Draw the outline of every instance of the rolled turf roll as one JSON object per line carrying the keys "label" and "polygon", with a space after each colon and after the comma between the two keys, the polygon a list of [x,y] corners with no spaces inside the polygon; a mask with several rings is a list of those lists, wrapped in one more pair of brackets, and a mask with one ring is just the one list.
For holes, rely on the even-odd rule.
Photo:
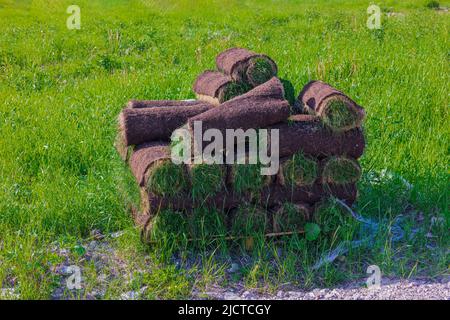
{"label": "rolled turf roll", "polygon": [[222,165],[216,164],[211,164],[205,163],[195,164],[196,163],[188,165],[188,170],[191,183],[190,182],[192,199],[195,201],[209,197],[214,196],[220,191],[224,188],[225,184],[226,172],[226,167]]}
{"label": "rolled turf roll", "polygon": [[140,186],[145,186],[147,181],[146,176],[149,167],[155,163],[160,160],[170,159],[170,151],[166,142],[160,141],[156,141],[142,144],[137,146],[134,151],[130,158],[129,164],[132,172]]}
{"label": "rolled turf roll", "polygon": [[246,204],[242,204],[233,212],[231,222],[231,234],[234,236],[247,236],[264,233],[270,230],[268,220],[267,212],[263,209],[256,205]]}
{"label": "rolled turf roll", "polygon": [[193,91],[195,92],[198,99],[217,105],[245,93],[251,89],[250,85],[240,82],[236,82],[229,76],[223,74],[222,72],[207,70],[198,76],[193,86]]}
{"label": "rolled turf roll", "polygon": [[131,100],[127,103],[126,108],[135,109],[145,108],[160,107],[164,107],[185,106],[191,106],[201,104],[204,102],[198,100],[192,99],[188,99],[186,100]]}
{"label": "rolled turf roll", "polygon": [[311,209],[308,204],[286,202],[277,208],[273,215],[273,233],[286,232],[293,232],[302,230],[304,226],[309,219]]}
{"label": "rolled turf roll", "polygon": [[277,176],[277,180],[281,185],[289,187],[299,187],[303,186],[312,185],[316,180],[318,176],[318,165],[316,159],[306,156],[302,152],[298,152],[289,158],[281,160],[281,165]]}
{"label": "rolled turf roll", "polygon": [[[345,155],[349,157],[357,159],[362,155],[365,147],[365,142],[363,133],[360,128],[355,128],[339,134],[335,134],[330,130],[324,127],[318,117],[307,115],[295,115],[290,117],[287,122],[279,123],[268,127],[269,130],[275,129],[279,129],[279,157],[288,157],[300,151],[304,154],[315,157],[324,157],[332,155]],[[273,139],[269,138],[271,144]]]}
{"label": "rolled turf roll", "polygon": [[323,184],[345,184],[354,183],[358,181],[361,176],[361,168],[359,164],[356,160],[350,158],[344,157],[335,156],[323,160],[321,163],[321,179]]}
{"label": "rolled turf roll", "polygon": [[151,142],[136,147],[130,159],[130,167],[140,186],[144,186],[149,190],[157,195],[171,197],[179,196],[187,189],[188,181],[183,166],[175,164],[171,161],[169,148],[167,142]]}
{"label": "rolled turf roll", "polygon": [[142,108],[126,108],[119,114],[119,130],[122,135],[125,146],[140,144],[146,142],[158,140],[169,140],[173,131],[184,124],[189,118],[202,113],[213,108],[214,106],[203,101],[201,104],[190,105],[186,106],[167,106],[162,108],[158,107]]}
{"label": "rolled turf roll", "polygon": [[219,54],[216,58],[216,65],[218,70],[232,77],[236,81],[249,83],[253,87],[257,86],[267,81],[277,74],[277,64],[269,57],[262,54],[258,54],[242,48],[231,48]]}
{"label": "rolled turf roll", "polygon": [[357,104],[342,92],[321,81],[311,81],[304,87],[299,95],[298,100],[309,113],[317,115],[322,118],[323,122],[334,131],[340,132],[355,128],[360,126],[365,117],[365,110]]}
{"label": "rolled turf roll", "polygon": [[[192,117],[188,121],[188,127],[192,132],[194,127],[194,122],[200,121],[202,125],[202,133],[209,129],[219,129],[225,139],[226,135],[226,129],[242,129],[242,130],[262,128],[278,122],[286,120],[289,116],[289,103],[283,97],[283,87],[278,78],[274,77],[269,81],[255,88],[243,95],[234,98],[224,103],[219,106]],[[226,145],[224,140],[223,145]]]}
{"label": "rolled turf roll", "polygon": [[261,163],[251,164],[250,163],[247,156],[244,164],[234,164],[229,166],[229,170],[227,180],[228,184],[236,194],[249,194],[249,198],[258,193],[265,187],[270,185],[272,181],[273,177],[265,175],[261,175]]}

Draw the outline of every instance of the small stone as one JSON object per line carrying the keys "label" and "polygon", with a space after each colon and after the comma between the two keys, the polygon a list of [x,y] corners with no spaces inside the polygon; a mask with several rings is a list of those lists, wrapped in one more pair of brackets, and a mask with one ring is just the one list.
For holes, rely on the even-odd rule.
{"label": "small stone", "polygon": [[123,235],[125,233],[122,231],[117,231],[119,232],[115,232],[110,234],[111,238],[117,238]]}
{"label": "small stone", "polygon": [[239,271],[240,268],[238,264],[236,263],[232,263],[231,266],[231,268],[227,270],[230,273],[234,273],[238,271]]}
{"label": "small stone", "polygon": [[95,249],[97,245],[97,241],[94,240],[92,241],[88,244],[88,250],[93,250]]}
{"label": "small stone", "polygon": [[121,294],[121,299],[124,300],[135,300],[139,298],[139,292],[134,291],[131,291]]}
{"label": "small stone", "polygon": [[232,292],[225,292],[223,299],[226,300],[241,300],[241,298],[239,296]]}

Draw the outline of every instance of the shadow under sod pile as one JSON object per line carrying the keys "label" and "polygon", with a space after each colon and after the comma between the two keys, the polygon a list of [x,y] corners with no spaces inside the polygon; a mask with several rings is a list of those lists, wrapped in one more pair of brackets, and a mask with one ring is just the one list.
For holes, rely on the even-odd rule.
{"label": "shadow under sod pile", "polygon": [[[301,232],[308,221],[324,221],[323,217],[317,217],[318,208],[330,197],[339,198],[351,207],[357,196],[356,183],[362,173],[357,159],[363,154],[365,142],[361,124],[365,116],[364,110],[342,92],[321,81],[312,81],[304,86],[294,103],[288,103],[286,82],[277,78],[277,67],[274,61],[267,56],[239,48],[232,48],[219,54],[216,59],[217,71],[206,71],[198,76],[193,87],[197,100],[174,101],[170,100],[131,100],[119,115],[119,133],[116,140],[116,147],[123,160],[127,161],[141,189],[141,209],[133,213],[136,224],[141,228],[145,240],[155,240],[161,231],[183,235],[190,239],[221,236],[234,238],[247,237],[257,233],[268,235],[287,234]],[[179,137],[173,132],[180,128],[192,133],[195,121],[201,121],[203,132],[211,128],[221,132],[225,138],[225,129],[267,129],[268,150],[275,141],[274,129],[278,129],[280,165],[278,172],[272,176],[262,175],[260,161],[249,163],[248,145],[244,145],[247,155],[236,164],[210,164],[199,161],[189,164],[176,164],[171,159],[171,154],[179,145]],[[225,158],[228,153],[224,150],[223,154],[215,155]],[[194,140],[191,150],[199,147]],[[225,147],[228,143],[224,140],[221,144]],[[205,147],[208,143],[200,142]]]}

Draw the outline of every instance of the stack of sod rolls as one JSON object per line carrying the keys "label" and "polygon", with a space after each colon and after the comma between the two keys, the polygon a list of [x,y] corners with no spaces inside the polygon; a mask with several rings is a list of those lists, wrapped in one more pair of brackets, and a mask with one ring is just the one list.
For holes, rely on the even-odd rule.
{"label": "stack of sod rolls", "polygon": [[[145,239],[152,241],[168,235],[181,235],[185,238],[195,239],[207,237],[248,238],[255,234],[274,235],[298,233],[302,231],[306,223],[312,221],[324,221],[314,212],[328,212],[322,208],[329,197],[339,198],[351,207],[357,196],[356,184],[362,173],[358,160],[363,154],[365,142],[361,125],[365,116],[364,110],[342,92],[321,81],[312,81],[303,88],[292,106],[286,93],[286,83],[276,77],[277,67],[274,61],[265,55],[253,53],[245,49],[233,48],[218,55],[216,61],[218,71],[207,71],[198,77],[193,87],[198,100],[152,100],[131,100],[119,115],[119,130],[115,145],[122,159],[127,162],[141,190],[141,208],[133,211],[133,216]],[[220,164],[203,161],[177,164],[170,157],[179,145],[178,129],[182,128],[193,136],[195,122],[202,122],[202,133],[209,129],[214,129],[226,137],[226,130],[267,129],[268,149],[277,140],[279,149],[279,169],[274,175],[261,175],[261,162],[250,163],[248,149],[244,158],[232,164]],[[223,91],[229,84],[245,86],[245,90],[230,94]],[[193,139],[191,151],[206,146],[203,140],[199,142]],[[225,149],[219,157],[226,158],[228,153]],[[278,130],[278,141],[272,134]],[[222,145],[228,145],[224,138]]]}
{"label": "stack of sod rolls", "polygon": [[243,48],[231,48],[219,54],[216,58],[216,66],[217,70],[206,70],[198,76],[193,85],[193,90],[199,100],[203,100],[213,104],[218,105],[235,97],[245,93],[257,86],[267,81],[277,75],[277,66],[271,58],[265,55],[252,52]]}

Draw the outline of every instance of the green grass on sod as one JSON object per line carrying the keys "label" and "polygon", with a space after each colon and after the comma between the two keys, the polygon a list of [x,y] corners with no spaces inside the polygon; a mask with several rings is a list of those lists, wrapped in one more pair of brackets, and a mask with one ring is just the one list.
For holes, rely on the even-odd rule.
{"label": "green grass on sod", "polygon": [[[66,26],[68,1],[17,1],[1,0],[0,5],[0,178],[0,282],[3,288],[14,288],[22,299],[48,299],[67,277],[51,271],[67,259],[54,248],[63,248],[72,263],[82,267],[85,291],[105,285],[105,298],[117,298],[123,293],[146,285],[145,298],[173,298],[188,297],[193,288],[201,289],[210,285],[242,281],[247,288],[264,288],[272,292],[285,282],[304,287],[332,285],[353,278],[366,277],[367,265],[379,265],[383,275],[416,276],[437,276],[448,271],[449,224],[448,201],[448,86],[450,74],[448,59],[448,13],[428,9],[423,0],[387,1],[379,4],[382,10],[381,29],[372,31],[366,27],[368,1],[246,1],[198,2],[170,1],[80,0],[81,30],[68,30]],[[267,54],[277,62],[280,78],[289,79],[298,92],[309,80],[320,79],[342,90],[366,109],[367,115],[364,128],[368,144],[361,162],[363,173],[355,209],[364,216],[386,221],[373,247],[349,252],[344,260],[317,270],[311,267],[321,253],[330,249],[330,243],[309,242],[301,236],[286,237],[278,241],[256,241],[253,254],[210,245],[195,251],[189,246],[181,250],[168,244],[159,248],[143,245],[129,215],[129,203],[139,203],[139,192],[135,180],[113,146],[117,128],[117,115],[129,99],[178,99],[195,98],[190,86],[202,70],[215,68],[214,58],[221,50],[236,46]],[[100,271],[83,254],[93,228],[107,233],[125,230],[123,236],[108,240],[121,258],[120,268],[107,265]],[[404,215],[407,235],[417,228],[414,238],[391,245],[390,223],[400,214]],[[225,273],[236,253],[243,262],[241,271],[229,279]],[[113,276],[121,269],[137,277],[131,282]],[[102,274],[112,279],[106,283],[101,281]],[[440,1],[441,6],[449,6],[449,1]],[[388,16],[385,12],[400,13]]]}
{"label": "green grass on sod", "polygon": [[274,213],[273,218],[273,226],[274,232],[293,232],[297,231],[304,230],[305,225],[307,220],[309,216],[308,212],[306,208],[302,206],[287,202],[286,202]]}
{"label": "green grass on sod", "polygon": [[293,157],[282,164],[282,169],[284,181],[285,185],[290,187],[312,185],[318,176],[318,165],[316,160],[306,156],[299,152],[293,156]]}
{"label": "green grass on sod", "polygon": [[276,73],[271,62],[267,58],[263,57],[258,57],[250,59],[249,66],[246,71],[247,77],[250,83],[251,83],[255,86],[259,85],[266,82],[276,75]]}
{"label": "green grass on sod", "polygon": [[343,157],[332,157],[327,159],[323,165],[321,175],[322,183],[327,184],[345,184],[354,183],[358,181],[361,175],[361,170],[360,166],[357,161],[349,158]]}
{"label": "green grass on sod", "polygon": [[224,102],[229,100],[235,97],[243,94],[251,90],[251,86],[245,83],[239,82],[231,82],[231,83],[227,85],[224,89],[223,94],[223,98],[219,100]]}
{"label": "green grass on sod", "polygon": [[268,221],[266,212],[257,206],[253,205],[242,204],[239,208],[237,208],[232,217],[231,235],[236,237],[245,236],[262,235],[267,229],[268,225]]}
{"label": "green grass on sod", "polygon": [[180,196],[187,193],[188,185],[188,178],[187,178],[182,165],[178,165],[169,160],[158,161],[149,168],[147,173],[148,177],[147,187],[149,191],[161,196],[170,197]]}
{"label": "green grass on sod", "polygon": [[209,164],[204,163],[200,164],[194,164],[190,166],[191,192],[192,198],[197,201],[203,199],[207,197],[216,195],[224,186],[225,175],[224,166],[217,164]]}
{"label": "green grass on sod", "polygon": [[189,233],[189,227],[188,222],[185,215],[181,213],[167,209],[159,211],[157,215],[153,218],[152,218],[149,237],[148,241],[149,240],[153,242],[163,242],[168,240],[166,239],[177,240],[186,237]]}
{"label": "green grass on sod", "polygon": [[338,130],[342,128],[355,127],[358,121],[358,117],[356,113],[352,111],[344,101],[340,100],[331,100],[327,105],[324,111],[322,118],[323,122],[329,127],[333,130]]}
{"label": "green grass on sod", "polygon": [[261,164],[233,164],[232,167],[232,187],[235,192],[239,194],[252,193],[250,194],[257,195],[261,191],[263,187],[269,183],[270,177],[265,175],[261,175]]}

